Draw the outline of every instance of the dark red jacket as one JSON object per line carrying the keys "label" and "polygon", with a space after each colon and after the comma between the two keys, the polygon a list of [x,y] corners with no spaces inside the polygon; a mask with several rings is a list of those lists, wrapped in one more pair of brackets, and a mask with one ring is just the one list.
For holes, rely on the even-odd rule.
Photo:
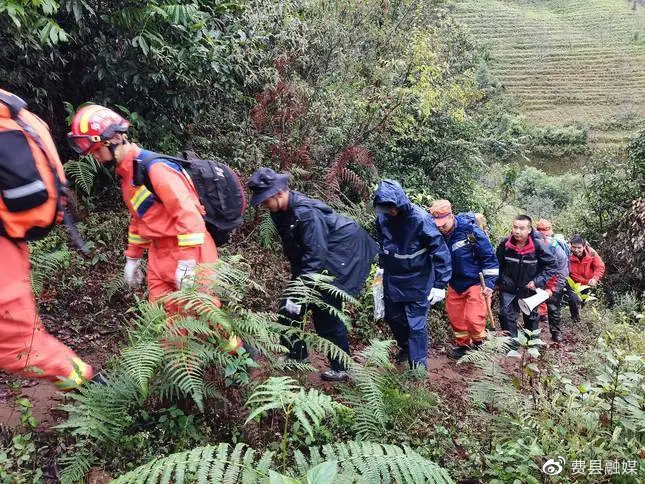
{"label": "dark red jacket", "polygon": [[590,278],[594,278],[597,282],[601,279],[605,272],[605,264],[596,251],[587,244],[584,249],[582,257],[580,259],[572,253],[570,256],[570,276],[575,282],[587,285]]}

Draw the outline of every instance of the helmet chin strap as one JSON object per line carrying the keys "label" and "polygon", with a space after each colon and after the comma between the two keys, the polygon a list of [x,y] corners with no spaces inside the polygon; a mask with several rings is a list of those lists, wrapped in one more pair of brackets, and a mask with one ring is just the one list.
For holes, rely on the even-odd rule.
{"label": "helmet chin strap", "polygon": [[116,158],[115,151],[116,153],[116,148],[120,145],[124,145],[128,142],[127,140],[127,136],[123,135],[122,140],[118,143],[108,143],[107,147],[111,154],[112,158],[111,162],[115,163],[117,161]]}

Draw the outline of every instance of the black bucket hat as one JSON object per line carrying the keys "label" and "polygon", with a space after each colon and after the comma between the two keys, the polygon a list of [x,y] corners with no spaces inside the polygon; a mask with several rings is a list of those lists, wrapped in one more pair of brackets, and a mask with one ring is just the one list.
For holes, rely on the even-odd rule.
{"label": "black bucket hat", "polygon": [[269,198],[288,188],[288,180],[290,176],[288,173],[277,173],[269,167],[262,167],[252,174],[246,186],[252,191],[251,205],[255,206],[259,205]]}

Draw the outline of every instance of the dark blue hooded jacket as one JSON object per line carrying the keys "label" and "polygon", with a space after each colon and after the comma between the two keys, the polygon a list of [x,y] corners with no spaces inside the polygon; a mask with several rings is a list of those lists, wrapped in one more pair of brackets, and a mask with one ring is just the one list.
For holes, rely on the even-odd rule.
{"label": "dark blue hooded jacket", "polygon": [[374,196],[374,204],[395,204],[399,213],[393,217],[386,214],[379,214],[376,222],[379,242],[381,246],[380,264],[384,271],[384,286],[385,296],[396,302],[425,302],[432,288],[446,288],[451,276],[451,256],[442,235],[437,228],[431,216],[425,211],[410,202],[398,182],[390,180],[382,180],[379,185]]}
{"label": "dark blue hooded jacket", "polygon": [[444,237],[452,255],[452,277],[449,285],[460,294],[474,285],[480,285],[479,272],[483,272],[486,286],[494,290],[499,273],[499,265],[495,250],[487,236],[477,224],[474,213],[461,213],[455,216],[455,227],[452,232]]}
{"label": "dark blue hooded jacket", "polygon": [[321,273],[325,271],[336,278],[332,284],[354,296],[358,294],[370,271],[372,261],[378,252],[378,246],[368,233],[350,218],[337,214],[323,202],[311,198],[291,189],[289,196],[289,203],[287,211],[271,213],[271,217],[282,240],[283,250],[291,265],[292,278],[311,273]]}

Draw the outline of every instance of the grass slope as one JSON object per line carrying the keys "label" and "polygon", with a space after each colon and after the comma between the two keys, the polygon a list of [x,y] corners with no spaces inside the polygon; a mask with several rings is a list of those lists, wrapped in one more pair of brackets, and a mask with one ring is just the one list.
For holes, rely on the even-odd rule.
{"label": "grass slope", "polygon": [[590,140],[596,144],[614,146],[622,142],[632,132],[642,126],[645,120],[645,7],[632,8],[634,3],[623,0],[456,0],[453,5],[455,18],[468,27],[477,40],[488,48],[491,56],[490,69],[502,82],[508,93],[516,96],[528,118],[541,125],[560,125],[579,121],[590,128]]}

